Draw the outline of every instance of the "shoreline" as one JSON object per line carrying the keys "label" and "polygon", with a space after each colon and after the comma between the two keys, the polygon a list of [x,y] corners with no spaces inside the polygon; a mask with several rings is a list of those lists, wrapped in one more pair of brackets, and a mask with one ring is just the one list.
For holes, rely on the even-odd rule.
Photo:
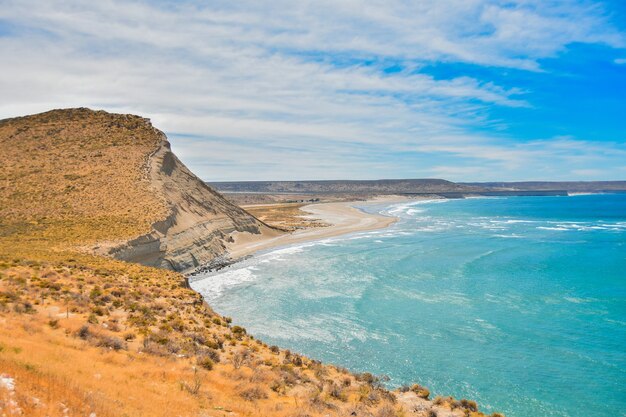
{"label": "shoreline", "polygon": [[410,201],[418,201],[423,199],[415,198],[404,198],[400,196],[391,196],[360,201],[336,202],[309,204],[300,209],[310,214],[305,217],[315,218],[329,224],[329,226],[304,229],[289,233],[277,233],[254,235],[247,233],[238,233],[233,236],[234,241],[228,245],[229,256],[233,262],[249,257],[258,252],[272,249],[354,233],[382,229],[386,228],[397,222],[400,218],[368,213],[353,206],[390,203],[388,204]]}

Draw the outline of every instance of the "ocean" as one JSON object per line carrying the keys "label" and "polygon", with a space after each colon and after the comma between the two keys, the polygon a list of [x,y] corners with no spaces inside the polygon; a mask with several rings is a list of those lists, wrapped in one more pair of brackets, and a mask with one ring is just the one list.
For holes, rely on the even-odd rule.
{"label": "ocean", "polygon": [[359,233],[268,251],[213,275],[197,278],[191,283],[219,313],[227,315],[257,338],[329,363],[340,365],[357,372],[365,371],[388,376],[390,388],[415,382],[429,387],[433,395],[449,395],[476,400],[485,412],[503,411],[508,417],[568,416],[573,417],[626,417],[626,194],[599,194],[562,197],[513,197],[423,201],[362,207],[367,211],[400,217],[399,221],[387,229]]}

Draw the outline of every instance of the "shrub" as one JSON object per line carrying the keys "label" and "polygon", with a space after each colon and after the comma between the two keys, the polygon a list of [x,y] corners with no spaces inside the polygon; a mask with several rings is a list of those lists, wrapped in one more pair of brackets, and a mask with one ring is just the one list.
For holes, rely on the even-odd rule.
{"label": "shrub", "polygon": [[181,389],[183,389],[195,396],[199,393],[202,383],[202,382],[198,374],[198,370],[194,368],[194,376],[191,382],[183,381],[181,381]]}
{"label": "shrub", "polygon": [[376,379],[373,374],[372,374],[368,372],[364,372],[366,373],[357,374],[356,376],[357,380],[370,384],[374,383]]}
{"label": "shrub", "polygon": [[275,392],[279,394],[285,394],[286,392],[286,386],[282,381],[278,380],[275,380],[270,383],[270,389]]}
{"label": "shrub", "polygon": [[463,399],[460,402],[461,407],[473,412],[477,412],[478,411],[478,407],[476,402],[471,400]]}
{"label": "shrub", "polygon": [[212,349],[217,350],[217,349],[221,348],[220,344],[218,341],[214,340],[208,340],[203,344],[206,346]]}
{"label": "shrub", "polygon": [[430,395],[430,391],[426,388],[418,384],[415,384],[411,386],[410,390],[415,393],[418,397],[425,399],[428,399]]}
{"label": "shrub", "polygon": [[376,404],[381,400],[379,392],[376,390],[371,390],[367,396],[367,401],[373,404]]}
{"label": "shrub", "polygon": [[300,355],[294,355],[292,359],[292,364],[295,366],[300,367],[304,364],[303,363],[302,359]]}
{"label": "shrub", "polygon": [[270,351],[275,354],[278,354],[280,351],[279,347],[275,345],[273,345],[270,347]]}
{"label": "shrub", "polygon": [[214,365],[214,363],[209,357],[205,356],[202,356],[197,358],[197,365],[209,371],[213,369]]}
{"label": "shrub", "polygon": [[253,401],[261,399],[265,399],[268,398],[267,393],[257,386],[245,389],[239,392],[239,396],[243,398],[244,400],[249,401]]}
{"label": "shrub", "polygon": [[142,352],[153,355],[158,356],[167,356],[170,354],[169,353],[166,348],[161,345],[158,344],[153,342],[148,339],[144,339],[144,343],[143,345]]}
{"label": "shrub", "polygon": [[116,337],[104,336],[103,336],[98,339],[97,346],[111,349],[118,350],[126,349],[124,342],[120,339]]}
{"label": "shrub", "polygon": [[220,356],[217,350],[209,348],[205,348],[198,351],[197,354],[199,356],[205,356],[212,360],[215,364],[220,362]]}
{"label": "shrub", "polygon": [[59,327],[58,322],[59,324],[59,320],[57,319],[53,319],[49,320],[48,324],[51,328],[56,329]]}
{"label": "shrub", "polygon": [[[437,405],[442,405],[446,403],[446,398],[439,396],[437,396],[433,401],[434,404]],[[449,397],[448,400],[450,399]]]}
{"label": "shrub", "polygon": [[236,325],[232,327],[232,331],[236,336],[241,337],[245,335],[246,333],[246,332],[245,328]]}
{"label": "shrub", "polygon": [[247,364],[249,363],[250,359],[250,351],[246,349],[247,350],[239,351],[234,353],[232,358],[232,362],[235,369],[239,369],[242,365]]}
{"label": "shrub", "polygon": [[84,340],[88,339],[90,336],[91,335],[90,330],[88,325],[83,325],[78,331],[77,333],[78,337],[79,337]]}
{"label": "shrub", "polygon": [[126,332],[123,337],[125,341],[131,341],[135,339],[136,339],[136,337],[135,333],[131,332]]}
{"label": "shrub", "polygon": [[342,388],[333,382],[331,382],[327,387],[328,394],[329,396],[339,400],[344,401],[347,399],[343,392]]}
{"label": "shrub", "polygon": [[326,409],[337,409],[337,407],[333,404],[324,400],[321,396],[319,391],[314,391],[309,399],[309,406],[319,411]]}
{"label": "shrub", "polygon": [[393,407],[389,406],[390,405],[386,405],[381,408],[378,411],[376,415],[378,417],[397,417],[397,414]]}

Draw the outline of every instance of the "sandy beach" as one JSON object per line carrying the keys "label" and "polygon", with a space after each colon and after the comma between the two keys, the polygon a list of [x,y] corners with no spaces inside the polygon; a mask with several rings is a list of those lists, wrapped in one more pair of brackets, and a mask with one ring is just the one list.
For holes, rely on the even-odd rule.
{"label": "sandy beach", "polygon": [[366,213],[354,207],[356,205],[364,205],[385,202],[389,203],[405,201],[409,199],[398,196],[389,196],[365,201],[337,202],[313,204],[302,207],[302,211],[309,213],[310,217],[321,220],[331,226],[300,230],[290,233],[277,232],[254,235],[247,233],[233,234],[234,242],[228,246],[230,256],[235,259],[250,255],[256,252],[272,248],[337,236],[350,233],[380,229],[385,228],[396,222],[398,218]]}

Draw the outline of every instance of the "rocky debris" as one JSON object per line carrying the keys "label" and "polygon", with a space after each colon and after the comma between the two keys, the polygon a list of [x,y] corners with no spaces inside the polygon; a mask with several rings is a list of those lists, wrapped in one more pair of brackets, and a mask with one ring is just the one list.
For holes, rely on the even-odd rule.
{"label": "rocky debris", "polygon": [[216,257],[207,263],[200,266],[194,269],[186,275],[188,278],[192,278],[196,276],[219,271],[234,264],[242,261],[246,259],[250,258],[250,256],[243,257],[238,259],[233,259],[226,255],[221,255]]}

